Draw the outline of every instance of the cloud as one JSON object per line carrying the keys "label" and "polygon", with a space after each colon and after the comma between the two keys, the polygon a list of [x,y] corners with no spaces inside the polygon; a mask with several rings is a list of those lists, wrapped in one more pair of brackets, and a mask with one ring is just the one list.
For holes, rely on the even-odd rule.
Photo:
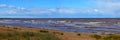
{"label": "cloud", "polygon": [[119,14],[120,16],[120,0],[99,0],[98,3],[98,7],[97,8],[101,14],[106,15],[111,15],[111,17],[120,17]]}
{"label": "cloud", "polygon": [[[120,17],[119,14],[120,16],[120,0],[94,0],[96,1],[92,0],[92,2],[93,2],[98,5],[94,7],[84,8],[26,8],[17,6],[4,4],[0,4],[0,14],[9,14],[13,15],[11,14],[24,15],[29,15],[27,16],[32,15],[30,16],[37,15],[41,15],[42,17],[43,14],[48,15],[53,15],[55,14],[60,15],[58,14],[65,15],[63,14],[68,15],[76,15],[74,16],[78,15],[76,16],[83,14],[85,14],[83,16],[89,15],[89,14],[93,16],[94,17],[95,16],[102,15],[110,17]],[[86,3],[89,2],[88,0]],[[93,4],[88,4],[91,5]]]}
{"label": "cloud", "polygon": [[92,14],[90,15],[94,14],[98,14],[107,15],[105,16],[110,15],[115,16],[115,17],[120,15],[120,1],[118,0],[102,0],[98,1],[95,1],[93,2],[99,5],[93,8],[27,8],[21,7],[17,7],[13,5],[0,4],[0,13],[7,14],[28,14],[26,15],[33,14],[39,14],[37,15],[44,14],[49,14],[47,15],[56,13],[59,14],[69,14],[67,15],[74,14],[78,14],[78,15],[83,13],[86,14]]}
{"label": "cloud", "polygon": [[120,12],[120,0],[101,0],[99,1],[98,2],[98,10],[102,13],[106,15],[106,14],[115,16],[119,16],[120,14],[119,10]]}
{"label": "cloud", "polygon": [[6,7],[8,5],[4,4],[0,4],[0,9],[2,7]]}
{"label": "cloud", "polygon": [[[98,10],[93,8],[29,8],[17,7],[10,5],[5,5],[1,4],[0,3],[1,7],[0,11],[3,11],[1,12],[0,13],[4,13],[13,14],[20,14],[18,13],[27,14],[48,14],[57,13],[61,13],[62,15],[62,13],[66,14],[64,13],[70,14],[83,13],[91,13],[98,12]],[[2,9],[7,9],[5,10]]]}
{"label": "cloud", "polygon": [[5,14],[3,13],[8,14],[13,14],[21,12],[26,9],[21,7],[16,7],[12,5],[0,4],[0,13]]}

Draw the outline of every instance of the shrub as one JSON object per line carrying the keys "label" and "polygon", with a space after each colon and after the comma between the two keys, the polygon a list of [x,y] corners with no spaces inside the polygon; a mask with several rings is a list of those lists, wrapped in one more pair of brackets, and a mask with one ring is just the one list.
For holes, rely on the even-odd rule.
{"label": "shrub", "polygon": [[0,38],[3,37],[4,37],[4,33],[0,33]]}
{"label": "shrub", "polygon": [[104,36],[103,40],[120,40],[120,36],[118,35],[109,35],[105,37]]}
{"label": "shrub", "polygon": [[20,34],[17,32],[7,32],[3,33],[0,33],[0,38],[5,38],[5,39],[9,38],[13,38],[18,36]]}
{"label": "shrub", "polygon": [[62,32],[61,35],[64,35]]}
{"label": "shrub", "polygon": [[8,37],[12,37],[17,36],[13,34],[15,33],[6,32],[8,33],[5,33],[5,36]]}
{"label": "shrub", "polygon": [[15,35],[19,35],[20,33],[16,31],[14,33]]}
{"label": "shrub", "polygon": [[40,30],[40,32],[44,33],[48,33],[48,31],[46,30]]}
{"label": "shrub", "polygon": [[55,36],[51,34],[46,33],[48,34],[43,34],[39,33],[38,35],[41,40],[61,40]]}
{"label": "shrub", "polygon": [[16,27],[14,27],[14,29],[19,29]]}
{"label": "shrub", "polygon": [[53,34],[57,34],[64,35],[64,33],[58,32],[53,32]]}
{"label": "shrub", "polygon": [[81,36],[81,34],[79,33],[76,35]]}
{"label": "shrub", "polygon": [[51,34],[47,33],[40,33],[28,32],[24,32],[23,31],[22,36],[28,40],[31,40],[35,38],[35,39],[48,40],[58,40],[60,39],[55,36]]}
{"label": "shrub", "polygon": [[101,39],[101,36],[96,34],[92,35],[92,37],[98,40],[99,39]]}
{"label": "shrub", "polygon": [[33,32],[22,32],[22,36],[26,38],[29,37],[33,37],[34,36]]}
{"label": "shrub", "polygon": [[[8,32],[0,33],[0,39],[15,40],[22,40],[20,39],[27,40],[61,40],[59,38],[52,34],[47,33],[43,33],[37,32],[39,33],[35,32],[19,32],[15,31],[13,32]],[[63,35],[63,34],[62,33],[62,35]]]}
{"label": "shrub", "polygon": [[53,34],[58,34],[60,32],[53,32]]}

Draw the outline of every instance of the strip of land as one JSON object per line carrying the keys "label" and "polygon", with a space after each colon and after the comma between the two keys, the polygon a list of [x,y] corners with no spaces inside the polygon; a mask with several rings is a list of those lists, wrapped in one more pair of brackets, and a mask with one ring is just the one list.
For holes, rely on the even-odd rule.
{"label": "strip of land", "polygon": [[1,25],[0,28],[0,40],[120,40],[120,35],[118,34],[97,34],[87,33],[73,32],[63,32],[56,30],[47,29],[35,28],[20,27],[18,26],[9,26]]}

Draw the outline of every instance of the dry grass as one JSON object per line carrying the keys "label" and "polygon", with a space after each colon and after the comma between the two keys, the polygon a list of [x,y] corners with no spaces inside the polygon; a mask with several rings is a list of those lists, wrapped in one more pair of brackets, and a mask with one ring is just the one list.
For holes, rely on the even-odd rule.
{"label": "dry grass", "polygon": [[[0,35],[0,40],[61,40],[59,38],[51,33],[48,33],[48,31],[43,29],[30,28],[16,27],[12,27],[4,26],[0,26],[0,32],[1,30]],[[41,32],[38,31],[41,30]]]}
{"label": "dry grass", "polygon": [[34,28],[18,27],[19,26],[17,26],[0,26],[0,40],[120,40],[119,38],[120,38],[119,34],[113,35],[99,35],[87,33],[81,33],[67,32],[63,32],[55,30],[46,29]]}

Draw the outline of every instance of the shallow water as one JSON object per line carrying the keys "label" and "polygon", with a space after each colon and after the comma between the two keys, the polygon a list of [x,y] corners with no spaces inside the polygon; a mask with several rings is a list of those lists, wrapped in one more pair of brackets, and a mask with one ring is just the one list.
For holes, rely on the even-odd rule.
{"label": "shallow water", "polygon": [[[29,20],[25,21],[27,20],[22,20],[14,21],[16,20],[11,20],[3,21],[5,20],[0,20],[0,25],[5,25],[18,26],[32,27],[35,28],[42,28],[53,29],[62,31],[73,32],[84,32],[95,33],[99,32],[104,33],[106,32],[111,33],[120,33],[119,29],[120,31],[120,24],[106,24],[108,23],[104,24],[100,24],[96,23],[92,22],[94,23],[84,22],[77,22],[80,24],[78,25],[79,24],[75,25],[70,25],[73,24],[77,24],[75,23],[66,23],[60,24],[62,23],[56,23],[56,21],[52,22],[42,21],[37,21],[37,22]],[[77,26],[77,27],[76,28],[76,26]]]}

